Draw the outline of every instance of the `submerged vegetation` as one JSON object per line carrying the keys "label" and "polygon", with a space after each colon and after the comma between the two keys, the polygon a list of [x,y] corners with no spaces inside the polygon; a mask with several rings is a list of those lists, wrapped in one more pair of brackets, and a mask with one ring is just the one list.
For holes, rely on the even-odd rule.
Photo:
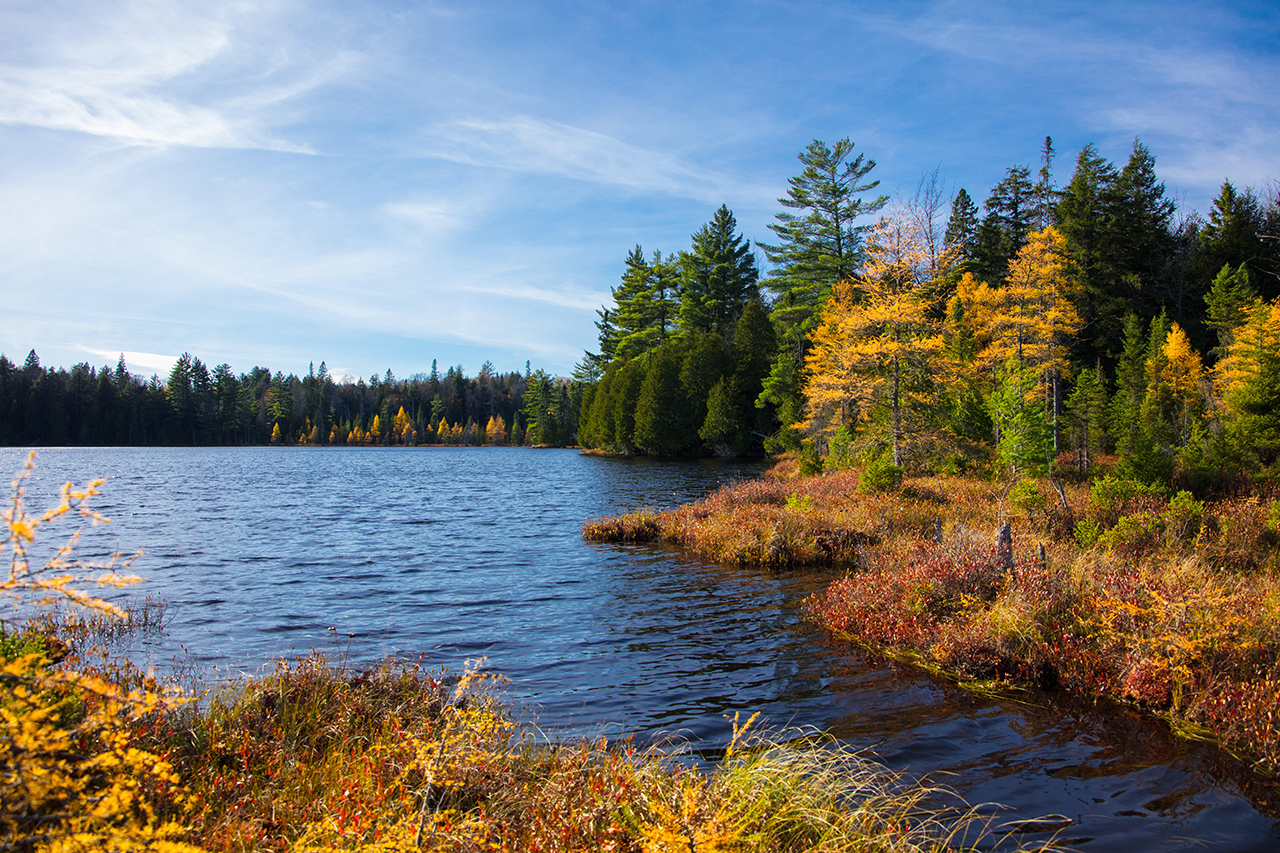
{"label": "submerged vegetation", "polygon": [[[1061,689],[1133,703],[1164,715],[1184,734],[1211,737],[1270,772],[1280,771],[1280,577],[1280,496],[1266,489],[1235,497],[1205,501],[1113,476],[1067,483],[1025,479],[1012,483],[968,477],[907,477],[899,484],[866,488],[875,471],[853,469],[800,478],[790,460],[766,479],[723,488],[696,505],[586,522],[583,534],[591,540],[669,542],[709,559],[778,565],[837,565],[849,574],[806,602],[809,617],[834,632],[915,663],[968,680]],[[1007,521],[1012,534],[1004,548],[995,533]]]}
{"label": "submerged vegetation", "polygon": [[99,484],[63,490],[61,503],[40,516],[26,512],[22,487],[30,462],[4,520],[9,571],[0,589],[14,604],[0,631],[0,851],[130,850],[185,851],[311,850],[572,851],[794,851],[827,850],[943,851],[971,849],[992,833],[1045,832],[1045,826],[1000,827],[944,791],[903,778],[812,731],[786,739],[759,737],[752,719],[733,719],[733,735],[721,759],[708,770],[684,764],[626,740],[546,743],[533,725],[514,719],[495,689],[500,679],[472,667],[456,676],[391,661],[364,672],[350,672],[316,655],[278,664],[274,672],[212,689],[197,703],[170,678],[158,678],[112,651],[129,632],[163,630],[167,609],[158,601],[120,608],[94,595],[94,586],[129,584],[111,560],[101,567],[74,557],[75,536],[42,563],[29,557],[43,527],[73,514],[105,523],[88,505]]}

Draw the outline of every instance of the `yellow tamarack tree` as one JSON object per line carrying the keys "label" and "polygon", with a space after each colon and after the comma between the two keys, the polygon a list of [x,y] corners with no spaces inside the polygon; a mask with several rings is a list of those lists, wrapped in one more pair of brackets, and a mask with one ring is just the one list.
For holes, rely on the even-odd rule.
{"label": "yellow tamarack tree", "polygon": [[489,419],[486,428],[489,443],[495,445],[500,445],[505,443],[506,439],[506,430],[505,423],[502,418],[495,415]]}
{"label": "yellow tamarack tree", "polygon": [[1214,369],[1213,383],[1218,399],[1219,415],[1236,447],[1256,457],[1266,467],[1280,459],[1280,300],[1267,304],[1257,304],[1252,307],[1243,326],[1235,330],[1226,355]]}
{"label": "yellow tamarack tree", "polygon": [[899,208],[869,232],[863,269],[855,279],[841,281],[823,310],[805,363],[807,418],[798,427],[826,436],[854,418],[867,422],[880,412],[887,412],[894,465],[901,465],[912,439],[921,432],[921,414],[936,398],[932,384],[943,343],[940,324],[933,310],[940,282],[954,261],[950,253],[937,253],[919,222],[906,208]]}
{"label": "yellow tamarack tree", "polygon": [[1070,374],[1069,349],[1082,324],[1073,299],[1079,286],[1069,264],[1065,237],[1053,226],[1029,234],[1027,241],[1012,262],[1003,286],[994,287],[966,273],[959,283],[953,300],[959,302],[959,312],[974,337],[973,369],[981,378],[992,377],[1013,359],[1019,368],[1033,370],[1039,382],[1037,387],[1055,424],[1055,447],[1057,415],[1062,405],[1062,380]]}
{"label": "yellow tamarack tree", "polygon": [[[14,636],[0,626],[0,639],[6,640],[0,655],[0,850],[62,851],[147,849],[170,853],[200,849],[177,841],[186,830],[179,822],[158,818],[150,797],[164,791],[172,802],[183,800],[171,765],[156,754],[138,747],[128,721],[162,713],[181,704],[179,697],[150,689],[131,691],[97,677],[50,663],[48,642],[38,635]],[[24,484],[34,469],[34,453],[13,483],[13,498],[3,515],[4,531],[0,557],[7,558],[8,573],[0,582],[0,591],[20,617],[34,604],[61,600],[119,619],[123,614],[117,607],[85,591],[90,586],[122,587],[138,579],[123,573],[133,561],[114,558],[99,564],[82,562],[73,556],[78,531],[45,562],[32,563],[31,552],[41,528],[67,517],[102,523],[108,521],[89,506],[102,481],[94,481],[79,490],[66,483],[55,506],[38,516],[26,513]]]}
{"label": "yellow tamarack tree", "polygon": [[1177,323],[1173,323],[1162,340],[1156,339],[1146,363],[1147,387],[1140,411],[1140,418],[1150,437],[1166,448],[1187,446],[1206,409],[1207,398],[1203,366],[1199,353],[1192,348],[1189,338]]}

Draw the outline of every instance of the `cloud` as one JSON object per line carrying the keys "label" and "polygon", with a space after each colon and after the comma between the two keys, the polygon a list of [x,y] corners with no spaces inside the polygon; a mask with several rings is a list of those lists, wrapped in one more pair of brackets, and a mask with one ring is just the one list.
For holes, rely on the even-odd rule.
{"label": "cloud", "polygon": [[137,368],[144,368],[149,372],[155,373],[165,377],[170,373],[179,356],[132,351],[114,351],[92,348],[81,345],[77,349],[97,356],[113,366],[121,354],[125,359],[126,365],[131,372],[138,372]]}
{"label": "cloud", "polygon": [[521,172],[557,175],[584,181],[625,187],[641,192],[661,192],[720,204],[727,197],[772,199],[775,190],[746,183],[684,161],[680,157],[636,146],[611,136],[572,126],[524,116],[501,120],[467,119],[443,123],[428,131],[423,155],[465,164]]}
{"label": "cloud", "polygon": [[[114,7],[105,4],[92,12],[76,11],[88,19],[82,25],[54,27],[41,18],[0,15],[0,23],[15,27],[9,38],[27,43],[27,49],[0,66],[0,122],[84,133],[138,145],[260,149],[312,153],[308,146],[278,138],[268,130],[274,108],[351,71],[359,58],[347,50],[322,62],[293,59],[279,45],[275,51],[247,43],[251,22],[239,19],[249,8],[209,6],[203,14],[189,13],[183,4],[137,2]],[[72,11],[52,7],[48,15],[69,15]]]}

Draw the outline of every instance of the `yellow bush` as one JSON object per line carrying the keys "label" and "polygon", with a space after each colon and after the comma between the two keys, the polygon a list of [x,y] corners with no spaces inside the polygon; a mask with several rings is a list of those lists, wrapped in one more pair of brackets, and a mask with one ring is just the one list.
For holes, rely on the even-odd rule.
{"label": "yellow bush", "polygon": [[[200,849],[176,841],[185,828],[176,821],[158,819],[152,804],[153,795],[164,794],[170,801],[182,799],[171,766],[159,756],[137,746],[130,722],[166,711],[180,703],[177,697],[152,690],[126,691],[99,678],[52,665],[44,652],[36,652],[0,662],[0,849],[25,851],[124,850],[194,851]],[[85,563],[74,558],[75,533],[44,562],[33,565],[30,554],[40,528],[62,518],[85,518],[94,524],[107,521],[88,506],[102,481],[95,481],[79,491],[69,483],[62,488],[59,503],[39,516],[26,513],[24,483],[34,469],[34,453],[13,483],[12,505],[4,512],[4,539],[0,549],[10,565],[0,588],[18,614],[35,604],[68,600],[78,606],[118,617],[122,611],[85,590],[92,585],[124,586],[137,580],[118,572],[130,563],[113,558],[104,564]]]}

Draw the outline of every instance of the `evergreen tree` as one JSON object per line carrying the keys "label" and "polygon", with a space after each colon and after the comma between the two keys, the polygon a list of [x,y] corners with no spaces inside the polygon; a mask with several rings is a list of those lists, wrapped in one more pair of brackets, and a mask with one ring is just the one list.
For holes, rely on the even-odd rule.
{"label": "evergreen tree", "polygon": [[1045,416],[1045,409],[1036,399],[1035,391],[1038,381],[1034,371],[1021,367],[1015,358],[1010,358],[997,374],[995,388],[988,402],[995,431],[999,458],[1017,475],[1036,476],[1048,472],[1050,467],[1051,434]]}
{"label": "evergreen tree", "polygon": [[1256,289],[1265,302],[1280,295],[1274,273],[1263,261],[1276,247],[1265,247],[1262,237],[1265,222],[1263,210],[1252,190],[1247,188],[1240,193],[1229,180],[1224,182],[1209,214],[1209,220],[1199,232],[1199,248],[1208,277],[1225,265],[1236,267],[1246,265],[1254,276]]}
{"label": "evergreen tree", "polygon": [[1060,194],[1053,188],[1052,171],[1052,162],[1055,155],[1051,137],[1045,136],[1041,153],[1041,167],[1037,174],[1037,179],[1032,189],[1032,225],[1035,230],[1042,230],[1056,223],[1055,211]]}
{"label": "evergreen tree", "polygon": [[[1159,291],[1170,273],[1169,264],[1173,248],[1171,222],[1175,207],[1173,200],[1165,197],[1165,186],[1156,176],[1154,155],[1136,138],[1129,159],[1118,175],[1107,198],[1108,215],[1102,248],[1113,276],[1138,283],[1129,294],[1138,301],[1133,307],[1150,315],[1164,308]],[[1193,320],[1198,306],[1181,304],[1180,291],[1163,288],[1173,298],[1171,306],[1175,317],[1185,324]],[[1120,329],[1115,317],[1109,317],[1104,334],[1112,334]]]}
{"label": "evergreen tree", "polygon": [[673,456],[688,450],[691,434],[685,409],[687,402],[681,387],[681,357],[676,345],[668,344],[653,351],[638,397],[635,414],[634,444],[639,449],[650,454]]}
{"label": "evergreen tree", "polygon": [[698,434],[714,455],[724,457],[729,457],[741,454],[748,442],[747,429],[740,409],[734,405],[733,394],[723,377],[712,388],[707,401],[707,414],[699,430]]}
{"label": "evergreen tree", "polygon": [[782,338],[798,348],[794,355],[803,356],[802,341],[816,323],[816,316],[838,281],[854,276],[860,264],[862,234],[868,226],[857,224],[857,220],[881,210],[889,199],[883,195],[869,199],[862,196],[878,188],[879,180],[864,180],[877,164],[862,154],[850,159],[855,145],[846,137],[831,147],[816,139],[798,157],[804,168],[800,175],[790,178],[788,195],[778,202],[788,210],[776,215],[776,222],[769,226],[779,239],[775,244],[758,243],[775,269],[764,285],[773,295],[773,319]]}
{"label": "evergreen tree", "polygon": [[641,388],[646,374],[645,359],[633,359],[622,364],[614,378],[612,390],[609,396],[612,412],[612,448],[625,453],[634,453],[637,448],[635,442],[635,416]]}
{"label": "evergreen tree", "polygon": [[945,231],[944,242],[946,246],[955,250],[959,255],[961,267],[975,260],[977,255],[979,229],[981,224],[979,210],[965,189],[961,188],[953,201],[951,212]]}
{"label": "evergreen tree", "polygon": [[680,256],[681,281],[679,323],[683,330],[715,331],[726,337],[731,335],[743,306],[757,295],[758,273],[749,243],[736,232],[737,224],[730,210],[722,205],[715,213],[712,220],[693,235],[691,249]]}
{"label": "evergreen tree", "polygon": [[733,371],[733,355],[720,336],[712,333],[702,333],[688,336],[683,340],[682,347],[685,351],[680,373],[680,384],[683,389],[688,405],[685,413],[687,420],[685,427],[692,436],[706,418],[706,408],[711,388],[725,375]]}
{"label": "evergreen tree", "polygon": [[1255,307],[1261,303],[1251,286],[1248,268],[1243,264],[1234,270],[1228,265],[1224,265],[1215,278],[1205,299],[1207,314],[1206,325],[1217,333],[1219,344],[1211,353],[1215,360],[1225,356],[1233,343],[1236,330],[1246,322]]}
{"label": "evergreen tree", "polygon": [[1091,370],[1087,369],[1080,372],[1073,391],[1067,401],[1067,408],[1070,418],[1073,436],[1081,470],[1089,470],[1093,457],[1105,451],[1107,436],[1106,424],[1108,412],[1108,398],[1100,366]]}
{"label": "evergreen tree", "polygon": [[1107,229],[1112,212],[1111,204],[1118,175],[1113,164],[1099,155],[1093,144],[1083,147],[1077,158],[1075,172],[1063,193],[1057,209],[1057,218],[1081,285],[1076,307],[1085,331],[1077,349],[1078,359],[1091,363],[1099,356],[1109,361],[1116,356],[1107,350],[1119,337],[1121,318],[1136,307],[1136,291],[1131,280],[1121,280],[1112,260]]}
{"label": "evergreen tree", "polygon": [[986,213],[978,232],[976,252],[975,275],[990,282],[1004,278],[1009,263],[1019,252],[1032,228],[1035,212],[1032,184],[1028,167],[1014,166],[1008,169],[1005,177],[992,190],[984,204]]}
{"label": "evergreen tree", "polygon": [[744,309],[735,333],[733,356],[734,361],[732,381],[727,389],[730,402],[743,426],[743,441],[735,447],[738,453],[758,453],[763,450],[762,440],[777,429],[772,407],[756,405],[764,389],[764,380],[769,375],[777,350],[776,336],[767,312],[760,300],[751,300]]}
{"label": "evergreen tree", "polygon": [[1137,315],[1131,312],[1125,316],[1121,355],[1117,363],[1116,378],[1117,389],[1111,403],[1111,434],[1115,437],[1117,450],[1122,457],[1129,456],[1137,451],[1139,442],[1141,405],[1145,395],[1146,381],[1145,368],[1147,357],[1147,340]]}

